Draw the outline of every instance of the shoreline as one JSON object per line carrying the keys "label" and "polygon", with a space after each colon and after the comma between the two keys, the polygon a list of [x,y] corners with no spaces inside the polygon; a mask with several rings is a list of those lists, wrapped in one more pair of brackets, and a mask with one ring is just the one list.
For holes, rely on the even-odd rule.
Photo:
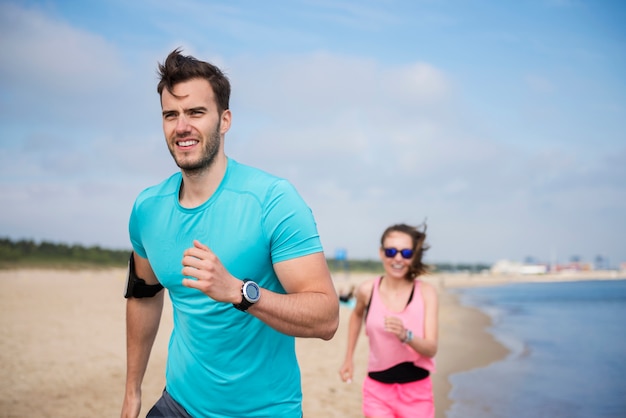
{"label": "shoreline", "polygon": [[[454,402],[449,398],[452,386],[449,380],[451,375],[483,367],[505,358],[509,352],[488,330],[492,323],[491,319],[487,314],[476,308],[462,305],[453,289],[473,286],[476,282],[469,276],[447,278],[442,275],[429,275],[422,278],[437,288],[439,303],[439,347],[435,358],[436,372],[432,374],[433,390],[435,401],[436,418],[444,418]],[[349,418],[362,417],[361,408],[361,384],[366,374],[367,358],[367,339],[362,330],[354,355],[355,367],[354,382],[349,385],[331,387],[331,392],[338,393],[343,400],[343,408],[340,413],[330,410],[324,410],[324,417]],[[335,337],[330,343],[335,346],[336,368],[336,378],[339,382],[338,371],[344,356],[347,339],[349,308],[342,306],[340,326]],[[371,274],[358,273],[346,276],[340,275],[334,278],[338,292],[376,276]],[[314,391],[308,388],[315,383],[303,381],[303,389],[307,403],[307,389],[310,395],[319,398],[319,386]]]}
{"label": "shoreline", "polygon": [[[122,295],[126,276],[126,268],[96,270],[64,270],[28,269],[0,270],[0,404],[0,408],[6,417],[29,416],[54,416],[71,417],[94,416],[119,416],[124,392],[125,372],[125,300]],[[443,417],[451,405],[449,375],[485,366],[506,356],[508,351],[489,334],[490,318],[478,309],[462,306],[454,292],[454,288],[507,283],[513,281],[512,277],[454,276],[433,275],[423,278],[436,286],[439,294],[440,343],[436,359],[438,371],[432,375],[438,417]],[[367,362],[367,339],[361,335],[355,354],[355,374],[353,383],[345,384],[339,379],[338,371],[344,358],[350,308],[341,305],[339,330],[331,341],[296,338],[296,346],[302,377],[304,415],[344,418],[361,417],[361,386]],[[143,384],[143,416],[159,397],[164,387],[164,372],[169,336],[172,326],[171,302],[166,298],[162,319]],[[372,274],[352,274],[348,281],[334,277],[337,287],[371,278]],[[525,276],[514,281],[534,281]],[[586,275],[582,280],[594,279]]]}
{"label": "shoreline", "polygon": [[440,292],[439,331],[439,348],[436,358],[438,370],[433,377],[433,384],[437,417],[445,417],[454,402],[450,397],[452,386],[449,379],[452,375],[484,367],[506,358],[511,351],[498,341],[489,331],[493,321],[488,315],[479,309],[461,304],[458,296],[449,292]]}
{"label": "shoreline", "polygon": [[[450,397],[452,386],[449,379],[452,375],[484,367],[506,358],[511,351],[497,340],[489,330],[492,324],[492,319],[488,314],[475,307],[463,305],[455,291],[459,289],[481,286],[497,286],[512,283],[545,282],[563,282],[597,280],[626,280],[626,271],[596,271],[592,272],[574,272],[538,275],[501,275],[457,273],[453,274],[430,274],[421,278],[437,288],[439,299],[439,348],[435,358],[437,370],[432,376],[436,413],[436,418],[444,418],[454,402]],[[364,280],[374,278],[376,274],[355,273],[347,275],[338,274],[334,279],[338,291],[360,283]],[[366,336],[361,335],[355,353],[355,369],[365,367],[367,360]],[[363,417],[360,413],[360,385],[357,389],[350,391],[350,397],[359,399],[359,403],[351,406],[357,413],[342,415],[333,415],[331,411],[327,411],[329,417]],[[361,382],[366,373],[356,374],[354,381]],[[345,342],[342,343],[339,355],[341,361],[345,352]],[[345,324],[347,329],[347,317],[342,317],[339,325]]]}

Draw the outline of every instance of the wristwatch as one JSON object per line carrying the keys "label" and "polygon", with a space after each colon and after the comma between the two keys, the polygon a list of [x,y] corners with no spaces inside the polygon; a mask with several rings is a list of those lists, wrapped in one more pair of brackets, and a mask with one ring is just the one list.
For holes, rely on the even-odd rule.
{"label": "wristwatch", "polygon": [[242,297],[242,301],[238,304],[232,304],[235,308],[242,311],[246,311],[249,307],[258,302],[260,298],[260,289],[258,285],[253,281],[249,279],[244,279],[243,282],[244,282],[241,289]]}

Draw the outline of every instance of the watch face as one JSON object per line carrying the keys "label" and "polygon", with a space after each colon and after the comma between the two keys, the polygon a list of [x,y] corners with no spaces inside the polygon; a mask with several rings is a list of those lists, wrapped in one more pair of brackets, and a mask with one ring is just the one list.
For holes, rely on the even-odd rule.
{"label": "watch face", "polygon": [[255,302],[259,299],[260,295],[260,290],[257,284],[253,282],[247,282],[245,286],[244,287],[244,291],[247,299],[251,302]]}

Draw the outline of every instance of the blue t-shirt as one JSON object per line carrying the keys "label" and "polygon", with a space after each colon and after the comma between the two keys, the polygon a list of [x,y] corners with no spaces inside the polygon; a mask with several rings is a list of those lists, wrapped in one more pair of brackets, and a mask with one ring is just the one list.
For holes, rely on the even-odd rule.
{"label": "blue t-shirt", "polygon": [[166,378],[167,391],[194,417],[302,417],[300,372],[295,353],[295,338],[276,331],[248,313],[241,312],[228,303],[217,302],[199,291],[182,286],[182,251],[192,246],[194,238],[207,245],[219,258],[227,270],[236,277],[252,279],[262,287],[277,293],[286,293],[273,271],[273,263],[323,251],[312,212],[291,184],[285,180],[229,159],[224,178],[211,198],[198,207],[190,209],[181,206],[178,199],[182,176],[179,171],[160,184],[144,190],[137,198],[131,214],[129,228],[132,245],[137,254],[148,259],[159,281],[168,289],[173,307],[174,325],[169,344]]}

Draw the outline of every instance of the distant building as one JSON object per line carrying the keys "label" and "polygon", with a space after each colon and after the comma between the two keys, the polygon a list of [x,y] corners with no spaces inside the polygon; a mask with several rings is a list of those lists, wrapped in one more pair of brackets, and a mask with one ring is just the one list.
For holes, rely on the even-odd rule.
{"label": "distant building", "polygon": [[[535,262],[531,263],[523,263],[506,260],[500,260],[493,265],[490,270],[491,274],[501,274],[538,275],[552,273],[569,273],[588,272],[596,270],[596,266],[590,262],[572,261],[561,264],[554,264],[550,265],[546,263]],[[626,261],[620,264],[620,270],[626,271]]]}
{"label": "distant building", "polygon": [[520,271],[521,274],[526,275],[530,274],[535,275],[544,274],[548,273],[548,266],[544,264],[535,264],[529,265],[525,264],[521,266]]}
{"label": "distant building", "polygon": [[594,266],[590,263],[585,263],[578,261],[574,261],[569,263],[557,265],[555,267],[555,271],[562,273],[573,272],[590,271],[594,271]]}
{"label": "distant building", "polygon": [[498,275],[509,274],[536,275],[548,273],[548,268],[547,264],[537,263],[530,264],[517,262],[506,260],[500,260],[493,265],[490,270],[492,274]]}

